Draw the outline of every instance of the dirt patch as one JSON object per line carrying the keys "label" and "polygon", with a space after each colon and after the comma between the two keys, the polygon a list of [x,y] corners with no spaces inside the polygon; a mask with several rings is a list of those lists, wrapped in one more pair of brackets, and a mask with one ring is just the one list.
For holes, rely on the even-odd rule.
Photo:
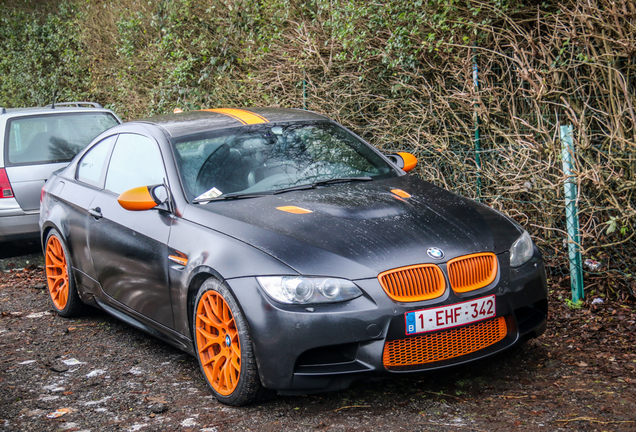
{"label": "dirt patch", "polygon": [[87,431],[124,430],[128,431],[183,430],[219,432],[233,430],[274,431],[286,430],[359,431],[450,431],[567,430],[636,431],[636,309],[634,303],[604,303],[570,310],[559,297],[568,298],[568,291],[556,290],[551,293],[551,315],[547,333],[539,339],[486,360],[440,372],[411,374],[379,381],[359,383],[344,391],[309,396],[289,397],[273,396],[258,405],[245,408],[232,408],[221,405],[213,398],[204,383],[195,359],[94,309],[82,319],[68,320],[56,316],[49,305],[42,268],[0,274],[0,429],[11,431]]}

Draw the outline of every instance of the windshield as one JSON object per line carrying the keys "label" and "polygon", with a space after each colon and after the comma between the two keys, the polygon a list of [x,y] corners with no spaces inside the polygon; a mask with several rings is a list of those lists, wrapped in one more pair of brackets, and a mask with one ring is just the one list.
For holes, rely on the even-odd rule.
{"label": "windshield", "polygon": [[254,194],[319,183],[338,179],[367,180],[398,176],[398,172],[369,147],[344,129],[335,124],[327,122],[308,123],[265,124],[218,131],[179,138],[174,145],[181,177],[190,200],[201,201],[230,195]]}

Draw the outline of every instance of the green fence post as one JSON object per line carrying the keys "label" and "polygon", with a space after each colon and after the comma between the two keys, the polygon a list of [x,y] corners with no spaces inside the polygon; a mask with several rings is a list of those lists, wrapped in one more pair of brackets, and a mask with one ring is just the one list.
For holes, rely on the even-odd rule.
{"label": "green fence post", "polygon": [[303,109],[306,110],[307,110],[307,84],[305,76],[303,76]]}
{"label": "green fence post", "polygon": [[582,266],[582,260],[580,250],[579,223],[577,203],[577,188],[573,172],[574,147],[573,142],[573,130],[572,125],[560,126],[560,134],[562,146],[562,159],[563,169],[566,179],[564,184],[567,227],[568,237],[568,255],[570,266],[571,287],[572,295],[572,302],[576,303],[584,297]]}
{"label": "green fence post", "polygon": [[[475,159],[477,167],[477,200],[481,202],[481,149],[480,126],[480,118],[477,109],[477,99],[475,102],[475,130],[474,134],[475,144]],[[473,47],[473,82],[476,94],[479,89],[478,73],[478,69],[477,60],[475,52],[475,47]]]}

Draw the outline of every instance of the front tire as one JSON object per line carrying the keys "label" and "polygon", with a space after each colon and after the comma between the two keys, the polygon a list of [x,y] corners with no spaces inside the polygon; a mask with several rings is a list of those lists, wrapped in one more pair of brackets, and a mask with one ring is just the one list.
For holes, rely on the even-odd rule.
{"label": "front tire", "polygon": [[45,246],[45,260],[47,285],[50,299],[52,304],[58,315],[69,318],[80,315],[83,310],[83,304],[77,292],[72,272],[72,268],[69,254],[61,234],[57,230],[53,229],[47,235]]}
{"label": "front tire", "polygon": [[257,402],[264,393],[259,377],[255,358],[247,324],[236,301],[228,288],[217,280],[211,278],[203,283],[196,298],[194,309],[193,330],[197,355],[202,372],[208,385],[219,402],[233,406],[242,406]]}

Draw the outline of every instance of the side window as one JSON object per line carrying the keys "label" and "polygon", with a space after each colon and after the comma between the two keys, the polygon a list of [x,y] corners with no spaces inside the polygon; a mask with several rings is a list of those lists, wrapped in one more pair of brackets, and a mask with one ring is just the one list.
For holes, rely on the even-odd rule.
{"label": "side window", "polygon": [[118,194],[135,187],[151,185],[163,183],[165,172],[162,158],[158,146],[154,140],[140,135],[132,134],[120,134],[110,160],[106,177],[105,189]]}
{"label": "side window", "polygon": [[106,158],[108,157],[109,151],[116,140],[118,136],[112,136],[103,140],[92,148],[83,156],[78,165],[76,177],[79,181],[96,186],[101,186],[103,183],[103,176],[105,172],[106,164]]}

